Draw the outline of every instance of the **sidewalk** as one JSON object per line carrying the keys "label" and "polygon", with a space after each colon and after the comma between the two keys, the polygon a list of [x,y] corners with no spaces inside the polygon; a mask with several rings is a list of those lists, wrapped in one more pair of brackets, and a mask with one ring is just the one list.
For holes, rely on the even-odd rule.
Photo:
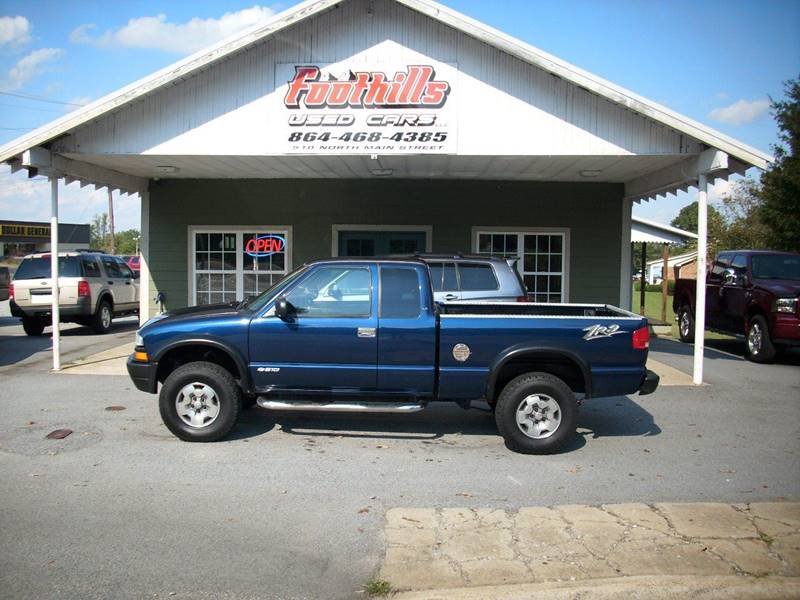
{"label": "sidewalk", "polygon": [[[800,598],[800,503],[757,503],[742,505],[709,503],[649,505],[634,503],[594,506],[525,507],[516,512],[488,509],[448,508],[397,508],[388,510],[385,534],[386,551],[379,578],[388,581],[401,599],[489,598],[660,597],[699,596],[709,598]],[[704,594],[712,589],[716,595]]]}

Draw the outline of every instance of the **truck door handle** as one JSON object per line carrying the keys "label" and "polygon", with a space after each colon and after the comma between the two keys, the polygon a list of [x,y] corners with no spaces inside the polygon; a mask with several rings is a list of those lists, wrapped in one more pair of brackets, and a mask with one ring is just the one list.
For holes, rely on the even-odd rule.
{"label": "truck door handle", "polygon": [[372,327],[359,327],[357,331],[358,338],[372,338],[376,337],[376,328]]}
{"label": "truck door handle", "polygon": [[444,297],[445,300],[455,300],[457,299],[457,295],[453,294],[446,294]]}

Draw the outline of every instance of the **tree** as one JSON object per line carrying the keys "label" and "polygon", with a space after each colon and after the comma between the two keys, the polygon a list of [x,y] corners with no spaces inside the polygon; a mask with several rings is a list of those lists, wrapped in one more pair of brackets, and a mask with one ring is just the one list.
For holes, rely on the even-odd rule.
{"label": "tree", "polygon": [[[92,249],[106,252],[110,252],[111,246],[109,219],[107,213],[101,213],[94,216],[90,224],[90,245]],[[140,234],[135,228],[115,233],[116,245],[116,253],[122,255],[132,255],[137,253]]]}
{"label": "tree", "polygon": [[763,221],[762,215],[763,211],[762,189],[758,182],[752,179],[748,178],[735,183],[732,187],[729,194],[722,198],[722,212],[726,225],[719,249],[764,249],[769,247],[769,237],[772,231]]}
{"label": "tree", "polygon": [[110,232],[108,216],[105,212],[94,216],[90,225],[90,245],[91,249],[96,250],[108,251],[110,248]]}
{"label": "tree", "polygon": [[769,246],[774,249],[798,251],[800,247],[800,81],[796,79],[785,82],[786,99],[782,101],[772,101],[772,109],[779,128],[779,143],[773,146],[775,160],[763,175],[761,195],[763,199],[761,214],[763,221],[770,229],[768,240]]}
{"label": "tree", "polygon": [[[709,254],[713,256],[724,241],[725,229],[726,225],[724,216],[712,205],[709,205],[707,210],[708,238],[708,242]],[[676,217],[671,222],[671,226],[695,233],[698,231],[698,202],[696,201],[681,209]],[[697,249],[697,242],[693,240],[686,244],[676,248],[675,254],[682,252],[691,251]]]}

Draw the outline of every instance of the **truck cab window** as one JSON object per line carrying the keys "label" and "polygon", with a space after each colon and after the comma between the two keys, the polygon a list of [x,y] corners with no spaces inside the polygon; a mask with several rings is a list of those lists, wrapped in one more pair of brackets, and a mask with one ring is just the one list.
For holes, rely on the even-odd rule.
{"label": "truck cab window", "polygon": [[381,267],[380,273],[381,283],[381,301],[380,318],[413,319],[418,317],[420,313],[421,301],[419,280],[416,269],[405,267]]}
{"label": "truck cab window", "polygon": [[298,283],[286,296],[287,301],[293,306],[298,315],[305,317],[346,317],[369,316],[371,312],[371,300],[370,269],[363,267],[349,267],[327,266],[318,268],[306,278]]}

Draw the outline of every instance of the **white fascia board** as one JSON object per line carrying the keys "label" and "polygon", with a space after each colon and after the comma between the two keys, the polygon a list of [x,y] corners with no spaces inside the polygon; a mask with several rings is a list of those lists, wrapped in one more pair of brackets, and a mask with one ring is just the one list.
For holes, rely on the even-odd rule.
{"label": "white fascia board", "polygon": [[307,1],[276,15],[265,24],[259,25],[237,34],[122,88],[8,143],[0,148],[0,162],[5,162],[19,155],[26,150],[43,144],[75,128],[100,117],[162,87],[166,86],[179,79],[184,78],[250,45],[258,42],[302,20],[322,12],[339,3],[340,0],[307,0]]}
{"label": "white fascia board", "polygon": [[431,0],[395,0],[400,3],[524,61],[569,81],[611,101],[725,152],[742,161],[764,171],[774,158],[763,152],[652,101],[579,68],[533,46]]}
{"label": "white fascia board", "polygon": [[633,216],[631,221],[666,232],[693,239],[697,239],[697,234],[667,225],[639,217]]}

